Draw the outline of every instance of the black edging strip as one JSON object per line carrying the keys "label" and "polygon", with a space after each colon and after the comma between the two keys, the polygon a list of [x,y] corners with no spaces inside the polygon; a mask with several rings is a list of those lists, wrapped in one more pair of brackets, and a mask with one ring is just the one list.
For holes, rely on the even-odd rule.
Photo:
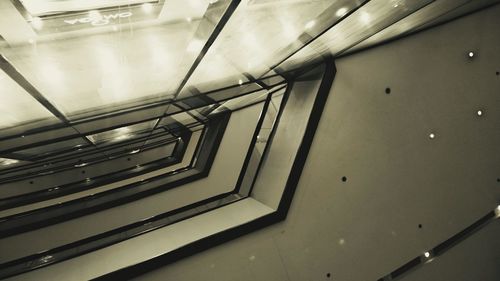
{"label": "black edging strip", "polygon": [[292,197],[296,188],[316,131],[325,104],[331,88],[336,71],[333,59],[329,58],[326,63],[325,72],[307,124],[306,130],[291,169],[290,174],[285,187],[284,196],[281,200],[277,211],[236,227],[232,228],[204,238],[179,248],[146,261],[109,273],[92,280],[127,280],[133,278],[171,263],[183,258],[190,256],[244,235],[278,222],[284,220],[292,201]]}
{"label": "black edging strip", "polygon": [[[432,259],[439,256],[443,254],[450,249],[475,233],[484,227],[495,219],[495,211],[490,211],[484,216],[453,236],[439,244],[428,252],[432,255],[428,259]],[[390,273],[389,274],[377,280],[395,280],[404,276],[410,272],[425,264],[428,260],[425,256],[419,255]]]}
{"label": "black edging strip", "polygon": [[487,214],[474,223],[458,233],[445,241],[434,247],[432,251],[435,257],[441,255],[448,250],[474,233],[480,229],[493,219],[495,218],[495,213],[496,212],[492,211]]}
{"label": "black edging strip", "polygon": [[[149,183],[161,178],[179,177],[179,178],[161,186],[146,187],[140,190],[139,186],[143,184],[142,182],[132,184],[119,188],[99,193],[93,196],[88,196],[58,205],[39,209],[25,213],[3,218],[5,220],[0,223],[0,238],[15,235],[23,232],[50,225],[60,223],[64,221],[120,205],[176,187],[199,179],[207,176],[211,167],[230,117],[230,112],[218,115],[211,119],[213,123],[212,130],[207,130],[207,136],[202,147],[211,147],[208,149],[201,149],[201,160],[197,161],[197,165],[192,169],[184,169],[149,179],[143,183]],[[104,201],[100,204],[95,201],[101,198]],[[120,192],[121,197],[116,196],[117,192]]]}
{"label": "black edging strip", "polygon": [[408,272],[413,269],[421,263],[421,259],[420,256],[418,256],[397,269],[390,274],[391,279],[394,279]]}

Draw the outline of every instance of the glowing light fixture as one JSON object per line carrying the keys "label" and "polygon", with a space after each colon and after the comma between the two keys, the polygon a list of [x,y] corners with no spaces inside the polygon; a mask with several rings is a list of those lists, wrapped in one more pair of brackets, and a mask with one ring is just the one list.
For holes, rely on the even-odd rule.
{"label": "glowing light fixture", "polygon": [[477,113],[478,116],[482,116],[483,115],[483,111],[482,110],[478,110]]}
{"label": "glowing light fixture", "polygon": [[361,21],[365,24],[366,24],[370,23],[371,19],[371,17],[369,13],[365,12],[361,12],[360,17]]}
{"label": "glowing light fixture", "polygon": [[38,30],[42,29],[43,25],[43,23],[42,19],[38,17],[34,17],[31,22],[33,27]]}
{"label": "glowing light fixture", "polygon": [[142,7],[141,5],[143,11],[147,13],[151,13],[153,10],[153,5],[150,3],[144,3],[143,5],[142,3]]}
{"label": "glowing light fixture", "polygon": [[130,135],[121,135],[116,137],[112,140],[119,141],[124,140],[131,137]]}
{"label": "glowing light fixture", "polygon": [[430,133],[429,136],[430,139],[434,139],[435,138],[435,134],[434,133]]}
{"label": "glowing light fixture", "polygon": [[307,22],[305,26],[306,29],[309,29],[315,26],[316,22],[315,20],[310,20],[312,21]]}
{"label": "glowing light fixture", "polygon": [[429,263],[429,262],[433,261],[434,257],[431,251],[428,251],[424,253],[423,256],[425,263]]}
{"label": "glowing light fixture", "polygon": [[340,8],[338,11],[337,9],[336,15],[337,17],[341,17],[345,15],[346,13],[347,15],[348,9],[345,7]]}
{"label": "glowing light fixture", "polygon": [[498,205],[495,209],[495,216],[496,218],[500,218],[500,205]]}
{"label": "glowing light fixture", "polygon": [[0,165],[5,166],[11,165],[20,162],[19,160],[6,158],[0,158]]}
{"label": "glowing light fixture", "polygon": [[475,56],[474,52],[470,51],[468,54],[468,57],[471,58]]}

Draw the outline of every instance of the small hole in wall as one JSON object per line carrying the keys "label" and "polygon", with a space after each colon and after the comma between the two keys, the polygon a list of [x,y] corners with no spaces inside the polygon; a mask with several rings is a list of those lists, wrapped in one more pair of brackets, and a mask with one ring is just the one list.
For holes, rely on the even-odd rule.
{"label": "small hole in wall", "polygon": [[341,178],[342,182],[346,182],[347,181],[347,177],[345,176],[344,176]]}
{"label": "small hole in wall", "polygon": [[497,178],[497,182],[500,182],[500,178]]}
{"label": "small hole in wall", "polygon": [[390,94],[391,92],[391,88],[386,88],[385,91],[386,94]]}
{"label": "small hole in wall", "polygon": [[326,276],[328,278],[332,277],[331,276],[331,273],[327,273]]}
{"label": "small hole in wall", "polygon": [[131,158],[127,158],[127,161],[131,161]]}
{"label": "small hole in wall", "polygon": [[84,174],[87,172],[84,170],[82,170],[81,173]]}
{"label": "small hole in wall", "polygon": [[498,71],[496,71],[496,75],[499,76],[500,74],[500,72]]}
{"label": "small hole in wall", "polygon": [[418,224],[418,228],[421,229],[423,227],[422,224]]}
{"label": "small hole in wall", "polygon": [[34,184],[34,181],[29,181],[29,184]]}

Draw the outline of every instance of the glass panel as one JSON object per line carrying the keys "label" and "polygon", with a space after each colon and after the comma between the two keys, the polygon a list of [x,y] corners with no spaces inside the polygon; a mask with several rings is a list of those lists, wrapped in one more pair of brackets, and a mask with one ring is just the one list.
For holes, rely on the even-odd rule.
{"label": "glass panel", "polygon": [[3,168],[10,167],[8,168],[21,164],[22,161],[16,159],[4,158],[0,158],[0,169]]}
{"label": "glass panel", "polygon": [[162,119],[159,124],[159,126],[165,126],[167,127],[177,122],[185,126],[190,124],[197,123],[197,120],[192,117],[192,116],[185,112],[182,112],[168,117],[162,118]]}
{"label": "glass panel", "polygon": [[64,141],[52,143],[46,145],[38,146],[33,148],[16,151],[15,154],[20,155],[24,157],[30,158],[35,157],[37,158],[63,151],[74,148],[75,150],[81,147],[89,146],[89,143],[82,138],[77,138]]}
{"label": "glass panel", "polygon": [[158,1],[138,0],[88,0],[84,1],[78,0],[65,0],[61,1],[45,0],[20,0],[20,2],[25,8],[32,16],[53,15],[58,14],[64,14],[65,12],[80,11],[105,8],[108,7],[112,7],[130,5],[152,2],[156,2]]}
{"label": "glass panel", "polygon": [[248,0],[241,2],[215,42],[189,80],[185,87],[200,88],[204,91],[216,89],[219,85],[230,85],[244,82],[248,74],[255,78],[260,78],[282,60],[304,45],[304,41],[315,36],[338,20],[344,15],[334,12],[340,9],[346,13],[364,1],[343,0],[337,1],[282,1]]}
{"label": "glass panel", "polygon": [[240,187],[239,194],[244,196],[248,196],[257,175],[259,166],[263,159],[264,152],[269,140],[270,136],[274,130],[278,114],[279,109],[282,105],[283,97],[285,90],[283,89],[272,94],[271,99],[266,111],[262,112],[264,119],[255,141],[255,145],[253,148],[251,156]]}
{"label": "glass panel", "polygon": [[[222,112],[227,110],[234,111],[249,105],[255,103],[262,101],[264,101],[270,92],[275,91],[277,90],[275,89],[271,89],[273,90],[263,90],[249,95],[236,98],[230,100],[221,104],[222,105],[215,110],[210,114],[214,114]],[[282,87],[284,86],[279,86],[276,88]]]}
{"label": "glass panel", "polygon": [[[128,7],[120,7],[81,13],[68,18],[65,13],[64,20],[54,16],[45,16],[37,18],[28,15],[25,20],[15,24],[27,25],[32,31],[23,35],[2,34],[11,47],[3,46],[0,50],[28,81],[34,85],[46,98],[73,120],[82,118],[95,114],[95,110],[111,111],[164,100],[169,98],[176,90],[196,59],[216,25],[227,8],[230,1],[195,1],[173,0],[159,3],[152,6]],[[139,22],[132,19],[139,14],[151,13],[145,19]],[[161,4],[161,9],[158,15],[149,10]],[[121,3],[122,1],[105,1],[100,7],[107,6],[112,2]],[[79,26],[79,30],[68,30],[67,25]],[[14,24],[5,19],[0,24]],[[14,12],[1,10],[5,14]],[[0,26],[0,30],[7,28]]]}
{"label": "glass panel", "polygon": [[97,144],[112,142],[118,142],[130,139],[136,137],[141,133],[149,133],[151,129],[153,129],[154,125],[156,124],[157,120],[149,121],[133,125],[122,127],[115,129],[87,136],[87,137],[92,143]]}
{"label": "glass panel", "polygon": [[295,54],[279,67],[286,70],[293,69],[296,65],[311,62],[319,58],[321,54],[325,54],[329,53],[336,55],[341,53],[371,36],[434,1],[432,0],[406,1],[398,0],[372,0],[349,16],[344,20],[340,22],[307,46]]}
{"label": "glass panel", "polygon": [[[54,116],[14,81],[2,70],[0,70],[0,111],[2,115],[0,119],[0,129],[3,129],[24,124],[31,122],[46,121],[58,122],[58,119]],[[0,130],[0,138],[5,136]]]}

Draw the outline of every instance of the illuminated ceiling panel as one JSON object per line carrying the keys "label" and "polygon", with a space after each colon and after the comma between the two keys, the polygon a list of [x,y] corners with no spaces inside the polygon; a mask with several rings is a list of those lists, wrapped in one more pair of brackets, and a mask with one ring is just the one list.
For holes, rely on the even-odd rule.
{"label": "illuminated ceiling panel", "polygon": [[[84,23],[60,22],[60,28],[70,25],[85,25],[85,30],[44,36],[40,34],[21,45],[0,48],[0,50],[18,70],[50,101],[71,119],[92,115],[93,110],[105,108],[109,112],[120,108],[161,101],[169,98],[173,90],[177,88],[180,82],[195,60],[227,6],[228,1],[218,1],[214,5],[202,0],[198,5],[184,5],[184,15],[190,15],[186,18],[164,17],[160,20],[137,25],[129,22],[130,18],[118,16],[109,18],[110,23],[105,26],[94,26],[89,18],[101,18],[107,16],[102,13],[95,15],[95,11],[91,11],[80,17]],[[44,21],[49,21],[51,17],[40,19],[40,24],[34,28],[41,31],[45,28]],[[200,4],[204,12],[200,19]],[[164,10],[169,8],[170,2],[165,4]],[[181,5],[172,0],[170,5]],[[124,10],[116,10],[115,13],[122,13]],[[50,30],[58,29],[51,25]]]}
{"label": "illuminated ceiling panel", "polygon": [[255,78],[259,78],[270,71],[273,65],[279,62],[294,50],[293,45],[297,48],[302,44],[300,36],[327,22],[338,19],[340,17],[332,16],[317,19],[323,13],[332,7],[347,7],[352,8],[357,1],[347,0],[336,1],[332,5],[332,1],[254,1],[241,2],[219,36],[187,83],[187,87],[194,87],[204,92],[230,84],[245,82],[249,74]]}
{"label": "illuminated ceiling panel", "polygon": [[2,129],[37,121],[57,121],[57,119],[31,96],[19,85],[8,76],[4,71],[0,70],[0,110],[2,118],[0,118],[0,129]]}
{"label": "illuminated ceiling panel", "polygon": [[86,136],[92,143],[97,144],[108,142],[118,142],[133,138],[142,133],[148,133],[154,126],[157,120],[149,121],[133,125],[122,127],[107,131]]}
{"label": "illuminated ceiling panel", "polygon": [[88,10],[105,8],[109,7],[113,7],[146,3],[155,2],[159,1],[137,0],[88,0],[84,1],[78,0],[19,0],[29,13],[34,16],[50,15],[68,12],[83,11]]}
{"label": "illuminated ceiling panel", "polygon": [[344,20],[340,22],[327,31],[310,44],[293,55],[288,61],[280,66],[285,69],[291,68],[299,62],[309,62],[319,59],[322,55],[329,54],[338,55],[388,27],[402,19],[423,8],[433,2],[433,0],[405,1],[398,0],[384,1],[373,0],[368,2],[350,15]]}

